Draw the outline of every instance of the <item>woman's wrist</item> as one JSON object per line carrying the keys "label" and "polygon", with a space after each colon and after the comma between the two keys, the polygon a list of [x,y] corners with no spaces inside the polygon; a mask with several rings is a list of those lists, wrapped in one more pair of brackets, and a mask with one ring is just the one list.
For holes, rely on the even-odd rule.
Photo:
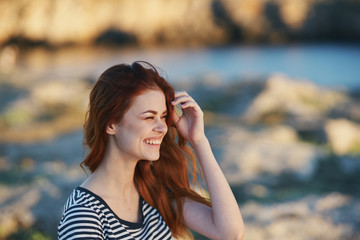
{"label": "woman's wrist", "polygon": [[192,147],[195,151],[196,152],[200,151],[204,147],[209,145],[209,142],[205,134],[203,135],[195,141],[189,142]]}

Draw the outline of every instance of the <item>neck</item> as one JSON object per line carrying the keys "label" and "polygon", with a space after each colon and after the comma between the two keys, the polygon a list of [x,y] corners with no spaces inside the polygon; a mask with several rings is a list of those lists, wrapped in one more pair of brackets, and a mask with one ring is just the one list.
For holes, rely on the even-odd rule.
{"label": "neck", "polygon": [[134,174],[137,160],[131,159],[133,160],[124,159],[120,153],[115,152],[107,150],[105,154],[104,158],[99,166],[82,185],[84,187],[89,189],[102,196],[109,197],[114,197],[121,198],[125,200],[134,200],[133,198],[138,197],[138,192],[134,182]]}

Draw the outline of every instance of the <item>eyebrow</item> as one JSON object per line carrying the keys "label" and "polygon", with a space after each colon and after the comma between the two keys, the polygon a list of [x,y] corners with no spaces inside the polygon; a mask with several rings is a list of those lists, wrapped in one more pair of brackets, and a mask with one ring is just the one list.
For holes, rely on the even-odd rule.
{"label": "eyebrow", "polygon": [[[158,112],[154,110],[148,110],[142,113],[141,114],[141,115],[144,114],[148,113],[157,114]],[[167,113],[167,110],[166,110],[161,114],[163,115]]]}

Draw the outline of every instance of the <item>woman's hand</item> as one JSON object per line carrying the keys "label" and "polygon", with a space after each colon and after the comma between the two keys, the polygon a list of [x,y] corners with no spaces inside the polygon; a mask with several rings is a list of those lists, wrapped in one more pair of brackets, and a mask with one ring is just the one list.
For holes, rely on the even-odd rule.
{"label": "woman's hand", "polygon": [[181,104],[181,106],[183,113],[180,118],[174,110],[173,115],[173,120],[175,125],[179,132],[190,144],[194,146],[202,140],[203,140],[205,136],[204,131],[204,122],[203,118],[204,114],[199,106],[192,97],[188,95],[185,91],[180,92],[176,92],[174,102],[173,100],[172,105],[176,106],[177,104]]}

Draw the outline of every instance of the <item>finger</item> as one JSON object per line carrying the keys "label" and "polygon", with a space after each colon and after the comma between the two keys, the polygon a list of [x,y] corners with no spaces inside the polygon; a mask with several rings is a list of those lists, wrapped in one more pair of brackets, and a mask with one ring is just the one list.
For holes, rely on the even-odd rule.
{"label": "finger", "polygon": [[173,102],[171,103],[174,105],[176,105],[180,103],[183,104],[187,102],[193,101],[194,103],[195,101],[191,96],[187,95],[183,96],[182,96],[175,98]]}
{"label": "finger", "polygon": [[200,110],[200,106],[194,101],[191,101],[187,102],[181,105],[181,107],[182,109],[193,108],[196,110]]}
{"label": "finger", "polygon": [[175,94],[175,98],[183,96],[189,96],[189,94],[185,91],[176,91]]}

